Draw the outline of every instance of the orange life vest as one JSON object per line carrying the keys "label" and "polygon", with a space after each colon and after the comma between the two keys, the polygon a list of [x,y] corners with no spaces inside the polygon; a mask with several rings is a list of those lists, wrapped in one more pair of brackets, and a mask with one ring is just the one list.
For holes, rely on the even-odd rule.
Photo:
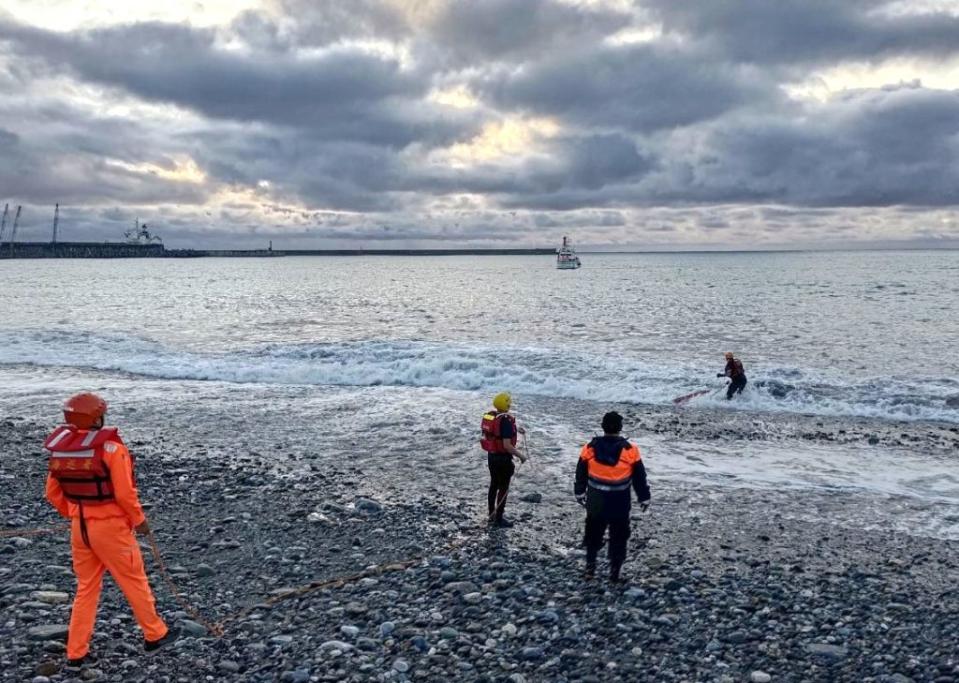
{"label": "orange life vest", "polygon": [[629,489],[632,483],[633,466],[641,459],[639,448],[622,438],[616,458],[609,457],[606,453],[597,454],[598,438],[583,447],[581,454],[581,459],[586,461],[588,476],[588,486],[594,489],[602,491],[624,491]]}
{"label": "orange life vest", "polygon": [[61,425],[44,442],[44,448],[49,451],[48,470],[51,476],[59,482],[65,496],[69,501],[95,505],[113,501],[115,497],[110,474],[103,459],[105,447],[111,442],[123,444],[116,427],[105,427],[95,430],[83,430],[71,425]]}
{"label": "orange life vest", "polygon": [[494,410],[483,415],[481,426],[481,439],[480,444],[483,450],[488,453],[499,454],[504,454],[509,452],[503,447],[501,432],[501,424],[503,420],[508,420],[513,427],[511,440],[511,444],[515,446],[517,442],[517,431],[514,417],[508,413]]}

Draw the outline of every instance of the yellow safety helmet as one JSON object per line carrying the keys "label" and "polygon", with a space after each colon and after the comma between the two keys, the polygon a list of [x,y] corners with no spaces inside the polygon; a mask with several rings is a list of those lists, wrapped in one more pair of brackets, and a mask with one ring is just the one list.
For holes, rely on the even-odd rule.
{"label": "yellow safety helmet", "polygon": [[504,412],[508,411],[511,406],[511,395],[506,392],[502,392],[493,397],[493,405],[496,410]]}

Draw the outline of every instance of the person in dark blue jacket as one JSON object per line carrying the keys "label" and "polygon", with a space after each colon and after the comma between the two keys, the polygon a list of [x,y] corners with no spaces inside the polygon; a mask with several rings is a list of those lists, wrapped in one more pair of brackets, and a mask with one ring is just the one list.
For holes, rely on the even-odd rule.
{"label": "person in dark blue jacket", "polygon": [[604,414],[602,422],[603,436],[595,438],[582,448],[576,471],[574,490],[577,500],[587,511],[585,534],[586,553],[586,576],[591,579],[595,574],[597,556],[607,528],[609,528],[609,543],[608,552],[610,580],[618,583],[621,579],[621,568],[626,558],[627,544],[630,533],[631,488],[634,492],[643,510],[648,508],[651,496],[639,448],[621,436],[622,418],[616,411]]}

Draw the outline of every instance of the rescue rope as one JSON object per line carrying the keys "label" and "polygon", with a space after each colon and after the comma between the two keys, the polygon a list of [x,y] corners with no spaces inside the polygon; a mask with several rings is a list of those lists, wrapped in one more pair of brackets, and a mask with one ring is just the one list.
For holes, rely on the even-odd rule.
{"label": "rescue rope", "polygon": [[48,527],[44,527],[28,529],[17,529],[0,531],[0,538],[25,537],[56,533],[63,531],[70,530],[70,524],[64,524],[62,525],[56,525]]}
{"label": "rescue rope", "polygon": [[[314,581],[270,597],[254,605],[228,615],[217,621],[211,622],[203,618],[199,611],[184,598],[177,587],[161,556],[155,536],[151,530],[147,535],[153,557],[159,571],[179,606],[216,638],[223,637],[227,625],[241,620],[264,605],[271,606],[286,600],[306,595],[319,590],[339,588],[362,579],[395,571],[402,571],[423,562],[428,557],[424,555],[399,561],[390,561],[369,567],[353,574]],[[465,536],[431,553],[450,552],[464,547],[476,538]]]}
{"label": "rescue rope", "polygon": [[154,533],[152,529],[147,532],[146,536],[149,543],[154,561],[163,579],[178,605],[210,633],[219,639],[224,633],[221,623],[211,623],[204,619],[197,609],[184,598],[179,591],[162,558]]}

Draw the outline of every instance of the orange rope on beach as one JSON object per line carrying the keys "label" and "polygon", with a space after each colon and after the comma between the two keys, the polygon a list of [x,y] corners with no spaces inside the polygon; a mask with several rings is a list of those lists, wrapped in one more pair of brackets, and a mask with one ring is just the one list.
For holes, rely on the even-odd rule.
{"label": "orange rope on beach", "polygon": [[[224,617],[218,621],[207,621],[200,613],[181,593],[171,575],[162,557],[154,534],[152,530],[146,535],[157,569],[178,605],[213,636],[219,638],[223,636],[226,625],[240,620],[262,605],[273,605],[291,598],[300,597],[319,590],[330,588],[339,588],[362,579],[395,571],[402,571],[423,562],[427,556],[425,555],[398,561],[385,562],[349,575],[314,581],[273,596],[259,603]],[[0,531],[0,538],[33,536],[70,530],[70,524],[39,528]],[[464,537],[432,552],[449,552],[465,546],[472,538]]]}
{"label": "orange rope on beach", "polygon": [[[331,588],[339,588],[362,579],[395,571],[405,570],[422,562],[426,555],[399,561],[386,562],[349,575],[313,581],[266,599],[257,604],[225,616],[219,621],[211,622],[203,618],[197,609],[188,602],[179,591],[164,563],[152,531],[148,535],[153,557],[164,580],[179,606],[216,638],[223,637],[226,625],[239,621],[263,605],[273,605],[289,599],[303,596],[316,591]],[[464,537],[434,552],[448,552],[464,546],[472,539]]]}
{"label": "orange rope on beach", "polygon": [[222,637],[223,633],[222,625],[218,622],[212,623],[205,620],[196,608],[181,595],[161,556],[153,531],[151,529],[147,534],[147,538],[150,545],[153,557],[160,573],[176,601],[194,620],[205,628],[217,638]]}

